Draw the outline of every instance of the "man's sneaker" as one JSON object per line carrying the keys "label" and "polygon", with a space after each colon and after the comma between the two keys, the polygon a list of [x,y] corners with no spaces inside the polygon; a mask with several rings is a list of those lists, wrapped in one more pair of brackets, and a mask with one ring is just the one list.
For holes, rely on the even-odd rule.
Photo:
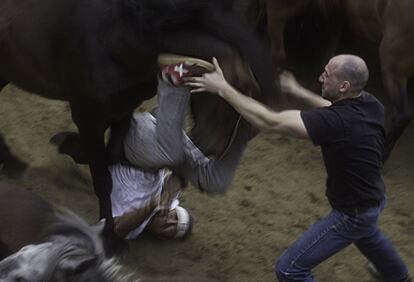
{"label": "man's sneaker", "polygon": [[379,281],[384,281],[381,275],[378,271],[374,264],[372,262],[368,262],[367,267],[368,272],[370,273],[372,277]]}
{"label": "man's sneaker", "polygon": [[160,66],[161,74],[162,79],[176,86],[183,86],[185,77],[200,76],[206,73],[214,71],[214,65],[206,61],[200,59],[171,54],[163,54],[158,57],[158,62]]}
{"label": "man's sneaker", "polygon": [[[372,262],[368,262],[367,267],[367,268],[369,272],[372,276],[374,278],[381,282],[382,282],[386,281],[379,272],[378,270]],[[401,280],[398,281],[400,282],[411,282],[411,278],[407,275],[407,277]]]}

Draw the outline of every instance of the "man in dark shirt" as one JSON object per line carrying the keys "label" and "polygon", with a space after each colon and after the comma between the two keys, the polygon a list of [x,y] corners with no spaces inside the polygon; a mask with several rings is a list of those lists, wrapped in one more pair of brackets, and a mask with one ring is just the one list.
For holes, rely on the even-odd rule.
{"label": "man in dark shirt", "polygon": [[368,68],[361,58],[351,55],[339,55],[329,61],[319,79],[322,87],[322,97],[303,88],[292,79],[285,79],[284,86],[293,95],[304,100],[316,108],[308,111],[289,110],[280,112],[274,112],[258,102],[240,93],[226,82],[217,61],[213,59],[217,71],[198,78],[194,77],[188,79],[187,85],[194,88],[192,92],[206,91],[216,93],[228,102],[248,121],[262,131],[272,132],[298,138],[309,139],[316,145],[320,145],[328,175],[326,194],[332,209],[328,215],[314,224],[294,243],[281,255],[276,266],[276,275],[280,281],[314,281],[311,270],[321,262],[353,243],[372,263],[374,267],[386,281],[405,282],[410,280],[406,265],[377,225],[378,217],[385,204],[385,186],[381,175],[384,144],[384,110],[382,104],[373,96],[363,90],[368,80]]}

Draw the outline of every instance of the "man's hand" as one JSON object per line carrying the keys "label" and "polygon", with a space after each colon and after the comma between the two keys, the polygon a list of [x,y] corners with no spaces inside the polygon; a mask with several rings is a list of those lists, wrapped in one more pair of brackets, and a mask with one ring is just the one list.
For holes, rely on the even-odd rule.
{"label": "man's hand", "polygon": [[215,71],[210,73],[206,73],[200,77],[190,77],[183,79],[186,81],[185,85],[194,88],[190,91],[193,93],[202,92],[208,92],[221,95],[226,89],[231,87],[226,80],[224,76],[223,72],[218,63],[217,58],[213,57],[212,61],[215,67]]}
{"label": "man's hand", "polygon": [[159,204],[160,200],[158,196],[157,198],[152,198],[150,202],[145,206],[139,209],[135,209],[120,216],[114,218],[114,229],[116,234],[122,238],[126,237],[130,232],[142,224],[142,223],[153,211]]}
{"label": "man's hand", "polygon": [[304,88],[296,79],[293,74],[285,70],[280,76],[280,85],[283,92],[288,94],[304,103],[312,107],[321,107],[330,106],[331,102],[325,99],[319,95],[314,93],[308,89]]}
{"label": "man's hand", "polygon": [[164,180],[163,189],[163,191],[160,198],[159,203],[160,212],[161,216],[169,214],[168,213],[172,202],[176,196],[182,189],[182,184],[180,178],[171,174]]}
{"label": "man's hand", "polygon": [[281,73],[280,78],[280,84],[282,92],[298,97],[301,94],[299,90],[301,86],[296,79],[292,73],[288,71],[285,71]]}

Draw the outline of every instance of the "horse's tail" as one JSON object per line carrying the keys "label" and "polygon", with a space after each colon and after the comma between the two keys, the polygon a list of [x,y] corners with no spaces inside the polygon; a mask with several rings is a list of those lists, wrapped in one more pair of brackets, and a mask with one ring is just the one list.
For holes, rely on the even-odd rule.
{"label": "horse's tail", "polygon": [[254,36],[253,32],[242,24],[236,16],[224,9],[217,8],[216,0],[177,0],[173,1],[167,0],[144,0],[143,13],[141,19],[145,21],[140,24],[148,30],[142,30],[142,32],[150,32],[152,36],[157,35],[161,42],[164,36],[177,32],[189,31],[195,33],[202,33],[216,38],[227,43],[234,48],[249,65],[256,80],[261,89],[261,97],[257,98],[268,105],[275,105],[278,92],[278,88],[276,87],[275,70],[272,62],[270,50]]}

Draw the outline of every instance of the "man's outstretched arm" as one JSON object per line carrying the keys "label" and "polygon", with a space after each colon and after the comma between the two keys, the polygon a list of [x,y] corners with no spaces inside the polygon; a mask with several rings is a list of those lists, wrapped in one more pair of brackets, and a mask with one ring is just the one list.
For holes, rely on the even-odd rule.
{"label": "man's outstretched arm", "polygon": [[187,86],[193,87],[192,93],[205,91],[217,94],[223,98],[239,112],[247,121],[260,130],[266,132],[272,132],[302,139],[309,138],[300,114],[300,110],[288,110],[280,112],[276,112],[270,109],[263,104],[253,99],[242,94],[229,84],[225,79],[222,71],[216,59],[213,57],[213,62],[216,68],[216,71],[206,74],[201,77],[195,77],[187,78]]}
{"label": "man's outstretched arm", "polygon": [[305,88],[300,84],[298,82],[295,78],[292,73],[285,71],[280,76],[280,84],[283,92],[287,93],[300,101],[305,104],[311,107],[323,107],[330,106],[332,103],[328,100],[325,99],[321,96]]}
{"label": "man's outstretched arm", "polygon": [[121,237],[124,238],[132,231],[140,226],[148,217],[158,205],[158,200],[154,199],[145,206],[139,209],[135,209],[120,216],[114,218],[115,230],[116,234]]}

